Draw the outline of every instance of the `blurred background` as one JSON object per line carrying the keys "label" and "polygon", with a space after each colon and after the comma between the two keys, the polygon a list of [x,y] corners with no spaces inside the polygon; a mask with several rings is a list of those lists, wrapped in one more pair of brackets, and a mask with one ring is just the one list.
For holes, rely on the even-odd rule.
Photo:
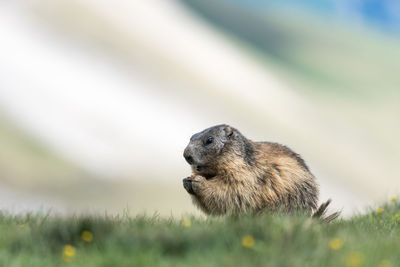
{"label": "blurred background", "polygon": [[400,189],[400,45],[400,3],[395,0],[296,0],[180,0],[115,1],[91,0],[1,0],[0,5],[0,209],[13,213],[32,211],[50,211],[59,214],[101,213],[120,214],[126,210],[131,214],[141,213],[179,216],[185,213],[199,214],[182,186],[182,178],[190,175],[190,169],[181,155],[192,134],[215,124],[226,123],[237,128],[250,139],[283,143],[302,155],[316,176],[321,187],[320,202],[332,197],[332,209],[342,209],[345,215],[361,212],[368,206],[387,200]]}

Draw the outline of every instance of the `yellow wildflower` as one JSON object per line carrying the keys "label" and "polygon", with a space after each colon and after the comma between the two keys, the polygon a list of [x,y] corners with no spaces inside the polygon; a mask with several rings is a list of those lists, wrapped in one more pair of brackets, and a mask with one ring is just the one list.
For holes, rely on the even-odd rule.
{"label": "yellow wildflower", "polygon": [[348,254],[346,258],[346,266],[349,267],[358,267],[363,265],[364,263],[364,256],[362,253],[358,252],[353,252],[349,254]]}
{"label": "yellow wildflower", "polygon": [[188,219],[184,219],[182,222],[182,226],[186,228],[190,227],[191,225],[191,221]]}
{"label": "yellow wildflower", "polygon": [[75,255],[76,251],[75,247],[71,245],[68,244],[64,246],[63,251],[62,257],[65,262],[70,262]]}
{"label": "yellow wildflower", "polygon": [[395,195],[394,194],[391,198],[391,202],[392,200],[393,202],[397,200],[397,196]]}
{"label": "yellow wildflower", "polygon": [[254,237],[250,235],[247,235],[243,237],[241,242],[244,247],[249,248],[253,247],[255,242]]}
{"label": "yellow wildflower", "polygon": [[379,207],[377,210],[378,215],[379,214],[383,213],[384,209],[383,209]]}
{"label": "yellow wildflower", "polygon": [[392,267],[392,263],[388,260],[383,260],[379,263],[378,267]]}
{"label": "yellow wildflower", "polygon": [[81,235],[81,239],[86,242],[89,243],[93,241],[93,235],[90,231],[84,230],[86,231],[83,231]]}
{"label": "yellow wildflower", "polygon": [[331,250],[338,250],[342,247],[343,243],[342,239],[338,238],[336,238],[332,239],[329,243],[329,246]]}

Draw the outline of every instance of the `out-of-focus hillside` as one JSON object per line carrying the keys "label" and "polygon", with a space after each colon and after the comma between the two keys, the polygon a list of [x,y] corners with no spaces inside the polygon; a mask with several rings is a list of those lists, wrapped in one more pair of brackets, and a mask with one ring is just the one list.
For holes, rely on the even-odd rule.
{"label": "out-of-focus hillside", "polygon": [[145,177],[140,180],[120,180],[116,176],[113,180],[101,179],[45,148],[44,144],[38,144],[36,140],[21,133],[21,130],[14,127],[6,120],[2,120],[0,124],[0,174],[1,178],[0,191],[0,209],[17,213],[40,210],[46,213],[51,211],[57,214],[65,214],[104,213],[111,214],[125,212],[129,214],[135,214],[139,212],[147,212],[147,214],[154,214],[169,215],[173,212],[180,213],[187,211],[191,208],[191,202],[182,202],[185,193],[176,193],[179,184],[175,182],[169,184],[165,181],[146,181]]}
{"label": "out-of-focus hillside", "polygon": [[0,142],[8,146],[0,160],[0,173],[8,173],[0,182],[15,190],[60,201],[60,206],[70,211],[88,209],[118,211],[128,206],[135,213],[142,211],[178,214],[195,210],[181,184],[181,179],[191,172],[181,156],[191,134],[215,124],[230,123],[251,139],[274,141],[286,144],[304,157],[321,184],[321,199],[334,198],[333,208],[343,208],[345,215],[399,190],[398,165],[400,146],[395,140],[400,133],[398,118],[400,113],[398,85],[400,81],[396,71],[400,66],[399,41],[386,35],[290,9],[256,10],[221,1],[147,1],[143,2],[117,1],[53,1],[38,0],[2,3],[0,7],[1,16],[0,39],[0,107],[6,121]]}
{"label": "out-of-focus hillside", "polygon": [[320,95],[353,101],[363,102],[367,99],[374,102],[399,95],[398,86],[400,82],[400,78],[397,74],[400,66],[399,40],[394,36],[387,35],[376,30],[369,31],[368,28],[331,18],[323,19],[316,14],[287,7],[282,8],[272,5],[254,5],[238,4],[233,4],[227,1],[211,0],[204,1],[196,0],[182,0],[195,12],[218,27],[231,37],[242,42],[248,50],[256,49],[256,55],[260,56],[267,66],[281,71],[285,78],[293,79],[292,88],[299,89],[313,89],[313,94]]}

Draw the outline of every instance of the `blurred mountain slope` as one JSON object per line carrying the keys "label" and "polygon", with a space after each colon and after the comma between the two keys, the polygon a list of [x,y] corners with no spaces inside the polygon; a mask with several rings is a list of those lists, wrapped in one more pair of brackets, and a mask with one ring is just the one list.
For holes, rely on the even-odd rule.
{"label": "blurred mountain slope", "polygon": [[15,128],[5,120],[0,121],[0,184],[1,200],[0,207],[2,211],[17,212],[24,212],[41,210],[46,213],[52,211],[59,214],[77,214],[92,213],[96,214],[105,212],[109,214],[120,213],[124,211],[133,214],[143,213],[152,214],[160,214],[166,216],[172,214],[182,214],[186,212],[196,213],[192,208],[190,201],[184,202],[186,194],[180,188],[180,183],[171,183],[148,181],[144,178],[140,181],[129,181],[116,179],[113,181],[95,178],[90,174],[56,154],[47,149],[36,140],[22,134],[20,129]]}
{"label": "blurred mountain slope", "polygon": [[43,183],[47,184],[54,183],[59,184],[60,182],[65,183],[71,183],[83,176],[88,176],[84,172],[72,164],[68,164],[64,159],[61,159],[53,154],[42,145],[38,144],[37,141],[28,136],[21,133],[21,130],[11,126],[12,124],[1,118],[0,123],[0,163],[1,181],[13,186],[20,186],[29,188],[43,186]]}
{"label": "blurred mountain slope", "polygon": [[399,94],[398,87],[400,80],[398,73],[400,66],[400,40],[376,31],[369,31],[366,27],[327,17],[323,18],[317,15],[293,8],[270,5],[256,5],[232,3],[228,1],[214,0],[181,0],[203,17],[230,35],[243,41],[245,45],[255,48],[259,52],[258,56],[264,56],[267,63],[274,62],[279,66],[268,65],[282,71],[285,78],[294,79],[293,82],[302,82],[300,88],[313,89],[315,94],[328,93],[332,96],[345,98],[350,96],[354,98],[367,97],[382,98],[382,91],[390,95]]}

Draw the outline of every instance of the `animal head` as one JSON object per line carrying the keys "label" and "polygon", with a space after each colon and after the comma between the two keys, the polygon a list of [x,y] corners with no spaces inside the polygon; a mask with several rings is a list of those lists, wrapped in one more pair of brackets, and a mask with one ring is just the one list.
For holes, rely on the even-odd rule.
{"label": "animal head", "polygon": [[228,125],[223,124],[211,127],[193,135],[190,139],[190,141],[185,150],[183,155],[186,160],[191,166],[194,173],[202,175],[208,178],[215,176],[221,168],[221,164],[227,163],[231,158],[233,161],[235,156],[239,157],[243,157],[245,150],[245,144],[246,139],[242,136],[238,130]]}

